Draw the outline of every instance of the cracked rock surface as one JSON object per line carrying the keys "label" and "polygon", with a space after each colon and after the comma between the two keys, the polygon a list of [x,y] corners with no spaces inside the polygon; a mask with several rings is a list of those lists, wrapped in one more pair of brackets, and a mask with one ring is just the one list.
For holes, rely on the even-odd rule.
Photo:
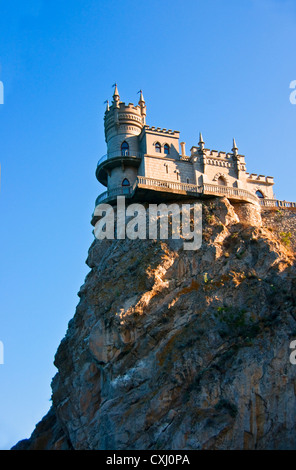
{"label": "cracked rock surface", "polygon": [[80,301],[54,359],[58,371],[52,382],[52,407],[35,429],[31,437],[17,443],[15,449],[130,449],[166,449],[170,450],[205,449],[296,449],[296,367],[289,362],[290,342],[296,338],[296,284],[293,246],[281,240],[276,231],[266,225],[257,209],[250,205],[231,205],[227,199],[214,198],[203,203],[203,239],[201,249],[187,252],[177,240],[95,240],[89,250],[87,261],[90,270],[79,293]]}

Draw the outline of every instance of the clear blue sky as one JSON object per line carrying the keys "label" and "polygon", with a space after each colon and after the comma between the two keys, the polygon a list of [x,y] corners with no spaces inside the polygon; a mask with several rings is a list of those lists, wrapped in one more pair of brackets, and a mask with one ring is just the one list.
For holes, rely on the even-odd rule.
{"label": "clear blue sky", "polygon": [[12,0],[8,2],[0,1],[0,80],[4,83],[5,101],[0,107],[0,153],[1,175],[0,210],[1,218],[0,235],[1,249],[0,272],[0,337],[5,349],[5,364],[0,366],[0,449],[9,448],[20,439],[29,437],[34,427],[50,407],[50,382],[56,371],[53,362],[54,355],[78,303],[77,293],[88,271],[85,261],[93,236],[90,221],[95,199],[102,189],[94,178],[97,159],[106,152],[103,130],[104,101],[112,97],[112,84],[117,81],[121,98],[125,102],[137,102],[139,88],[143,89],[147,107],[147,124],[179,130],[188,150],[198,142],[198,133],[202,131],[207,148],[230,152],[234,136],[241,154],[246,155],[247,171],[275,177],[276,198],[296,201],[295,177],[296,167],[296,106],[289,102],[289,83],[296,78],[295,46],[296,42],[296,2],[281,0],[148,0],[120,0],[24,1]]}

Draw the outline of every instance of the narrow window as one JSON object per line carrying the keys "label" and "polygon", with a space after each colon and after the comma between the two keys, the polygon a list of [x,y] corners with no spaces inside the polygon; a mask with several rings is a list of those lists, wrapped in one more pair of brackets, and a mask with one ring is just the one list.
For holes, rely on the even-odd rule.
{"label": "narrow window", "polygon": [[166,172],[167,175],[168,173],[168,164],[165,164]]}
{"label": "narrow window", "polygon": [[121,155],[124,156],[128,156],[129,154],[129,145],[125,140],[121,145]]}
{"label": "narrow window", "polygon": [[168,144],[165,144],[164,147],[164,154],[169,155],[170,151],[170,148]]}
{"label": "narrow window", "polygon": [[157,153],[161,153],[161,145],[158,141],[155,145],[155,150]]}
{"label": "narrow window", "polygon": [[189,178],[186,179],[187,184],[189,184],[190,180],[189,182]]}
{"label": "narrow window", "polygon": [[258,191],[257,189],[256,194],[257,197],[263,199],[261,198],[265,198],[264,197],[263,193],[259,190]]}
{"label": "narrow window", "polygon": [[130,183],[128,179],[127,178],[123,178],[125,179],[122,181],[122,186],[126,187],[131,185],[130,184]]}

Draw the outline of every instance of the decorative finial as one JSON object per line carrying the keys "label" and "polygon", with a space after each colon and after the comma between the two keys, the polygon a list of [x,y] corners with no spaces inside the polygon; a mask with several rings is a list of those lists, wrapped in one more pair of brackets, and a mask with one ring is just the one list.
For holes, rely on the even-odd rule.
{"label": "decorative finial", "polygon": [[109,109],[109,100],[107,100],[103,103],[106,104],[107,104],[106,109],[106,111],[109,111],[110,107]]}
{"label": "decorative finial", "polygon": [[113,101],[117,106],[120,100],[120,97],[118,91],[117,84],[116,82],[112,85],[115,89],[114,88]]}
{"label": "decorative finial", "polygon": [[233,146],[232,150],[234,155],[237,155],[238,153],[238,149],[236,143],[235,138],[233,138]]}
{"label": "decorative finial", "polygon": [[199,138],[199,145],[200,149],[204,149],[204,143],[202,134],[200,131]]}
{"label": "decorative finial", "polygon": [[141,103],[145,103],[145,100],[144,99],[142,90],[140,90],[139,89],[138,94],[140,93],[139,105]]}

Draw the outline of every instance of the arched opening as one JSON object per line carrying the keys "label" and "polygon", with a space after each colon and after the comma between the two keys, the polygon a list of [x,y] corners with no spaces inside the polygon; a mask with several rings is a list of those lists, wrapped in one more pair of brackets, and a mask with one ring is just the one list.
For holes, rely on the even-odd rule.
{"label": "arched opening", "polygon": [[128,156],[129,154],[129,145],[125,140],[121,145],[121,155],[124,156]]}
{"label": "arched opening", "polygon": [[122,194],[126,194],[126,195],[130,194],[130,183],[128,179],[126,178],[124,178],[122,182]]}
{"label": "arched opening", "polygon": [[222,176],[220,176],[217,181],[217,184],[220,186],[227,186],[227,184],[225,178]]}
{"label": "arched opening", "polygon": [[170,148],[168,144],[165,144],[164,147],[164,153],[165,155],[169,155],[170,153]]}
{"label": "arched opening", "polygon": [[161,144],[158,142],[156,142],[155,145],[155,152],[160,153],[161,153]]}
{"label": "arched opening", "polygon": [[259,190],[257,190],[256,193],[255,193],[258,198],[263,199],[264,197],[263,193]]}
{"label": "arched opening", "polygon": [[130,185],[130,183],[128,179],[126,178],[124,178],[122,182],[122,186],[125,187],[129,187]]}

